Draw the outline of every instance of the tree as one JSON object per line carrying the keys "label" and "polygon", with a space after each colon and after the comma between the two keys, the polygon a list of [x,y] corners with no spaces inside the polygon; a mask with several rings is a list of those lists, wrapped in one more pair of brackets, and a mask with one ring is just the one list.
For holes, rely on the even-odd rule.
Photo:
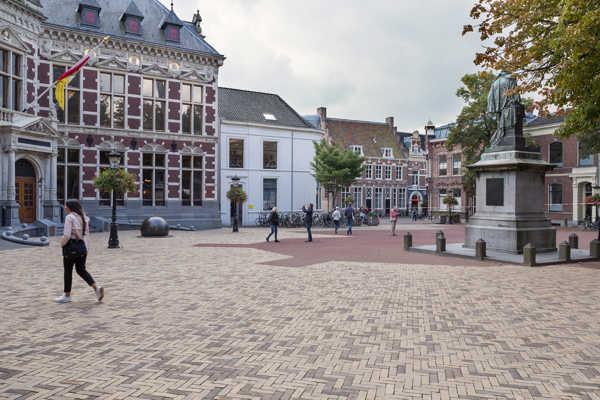
{"label": "tree", "polygon": [[476,21],[475,27],[470,24],[463,27],[463,35],[477,29],[484,44],[484,50],[476,54],[475,63],[484,67],[498,69],[505,68],[511,71],[520,82],[518,92],[536,92],[542,99],[534,104],[542,116],[547,116],[555,105],[559,114],[566,114],[565,124],[557,131],[562,137],[576,135],[582,144],[583,156],[600,151],[600,80],[598,74],[600,63],[600,2],[596,0],[523,0],[516,1],[496,0],[477,0],[469,15]]}
{"label": "tree", "polygon": [[[446,142],[446,147],[450,152],[457,145],[461,145],[466,165],[472,164],[478,161],[484,149],[490,145],[490,140],[497,128],[497,124],[493,116],[487,113],[487,98],[490,88],[497,76],[487,71],[477,73],[467,74],[460,79],[464,85],[457,90],[456,95],[466,103],[459,115],[454,126],[450,128],[450,133]],[[468,194],[474,194],[475,186],[474,174],[469,170],[464,170],[463,186]],[[533,100],[524,98],[522,101],[526,109],[531,107]]]}
{"label": "tree", "polygon": [[365,158],[348,149],[344,149],[337,145],[327,143],[324,138],[320,143],[314,143],[315,149],[315,155],[311,166],[315,180],[328,190],[333,191],[333,203],[335,204],[338,194],[342,188],[349,187],[357,178],[361,176],[364,169],[363,163]]}

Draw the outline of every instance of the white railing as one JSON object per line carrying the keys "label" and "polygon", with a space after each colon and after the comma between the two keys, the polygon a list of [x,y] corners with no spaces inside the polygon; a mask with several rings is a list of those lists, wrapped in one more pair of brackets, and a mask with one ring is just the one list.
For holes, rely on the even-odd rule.
{"label": "white railing", "polygon": [[7,124],[12,124],[13,120],[13,116],[15,112],[12,110],[7,109],[3,108],[0,108],[0,124],[6,125]]}

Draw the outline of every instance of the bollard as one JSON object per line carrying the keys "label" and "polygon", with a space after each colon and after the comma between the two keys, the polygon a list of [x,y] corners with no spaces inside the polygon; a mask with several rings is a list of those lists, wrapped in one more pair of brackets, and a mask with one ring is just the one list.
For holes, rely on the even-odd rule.
{"label": "bollard", "polygon": [[596,240],[592,240],[590,243],[590,256],[593,258],[600,258],[600,241]]}
{"label": "bollard", "polygon": [[443,234],[441,235],[436,235],[436,252],[441,254],[441,253],[446,251],[446,240]]}
{"label": "bollard", "polygon": [[573,233],[574,234],[569,235],[568,241],[571,248],[572,249],[578,249],[578,238],[577,234]]}
{"label": "bollard", "polygon": [[571,250],[570,246],[568,242],[565,241],[559,244],[559,260],[564,261],[570,261],[571,259]]}
{"label": "bollard", "polygon": [[409,232],[408,232],[404,234],[404,250],[409,250],[412,246],[412,234]]}
{"label": "bollard", "polygon": [[480,239],[476,241],[476,258],[480,260],[482,260],[486,258],[486,242],[482,239]]}
{"label": "bollard", "polygon": [[534,247],[529,243],[523,247],[523,265],[532,267],[536,265],[536,248]]}

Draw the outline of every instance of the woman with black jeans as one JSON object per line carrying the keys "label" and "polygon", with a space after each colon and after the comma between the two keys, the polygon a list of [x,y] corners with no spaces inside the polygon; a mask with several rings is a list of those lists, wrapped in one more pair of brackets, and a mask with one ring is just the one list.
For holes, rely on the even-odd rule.
{"label": "woman with black jeans", "polygon": [[270,238],[274,233],[275,237],[275,241],[276,243],[280,242],[277,237],[278,231],[279,217],[277,211],[277,207],[273,207],[272,211],[269,217],[270,226],[271,230],[270,234],[265,238],[268,243]]}
{"label": "woman with black jeans", "polygon": [[304,241],[307,242],[312,242],[312,235],[311,230],[313,218],[313,205],[314,204],[310,203],[308,209],[304,206],[303,205],[302,210],[305,214],[305,223],[308,235],[308,240]]}
{"label": "woman with black jeans", "polygon": [[61,247],[64,247],[71,240],[82,240],[85,244],[85,251],[81,256],[75,257],[63,257],[64,271],[64,294],[55,301],[59,303],[66,303],[71,302],[72,272],[74,265],[78,275],[90,286],[94,289],[97,300],[100,301],[104,298],[104,288],[96,284],[91,275],[87,272],[86,267],[87,251],[89,248],[89,219],[85,214],[79,201],[77,200],[67,200],[65,207],[67,215],[65,219],[63,236],[61,240]]}

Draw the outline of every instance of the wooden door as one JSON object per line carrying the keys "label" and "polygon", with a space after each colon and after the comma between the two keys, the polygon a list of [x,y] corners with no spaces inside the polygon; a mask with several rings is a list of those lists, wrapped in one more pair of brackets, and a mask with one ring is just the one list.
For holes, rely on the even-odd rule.
{"label": "wooden door", "polygon": [[20,205],[19,210],[19,218],[22,223],[31,223],[35,221],[36,215],[36,182],[35,178],[21,177],[15,177],[16,189],[16,202]]}

